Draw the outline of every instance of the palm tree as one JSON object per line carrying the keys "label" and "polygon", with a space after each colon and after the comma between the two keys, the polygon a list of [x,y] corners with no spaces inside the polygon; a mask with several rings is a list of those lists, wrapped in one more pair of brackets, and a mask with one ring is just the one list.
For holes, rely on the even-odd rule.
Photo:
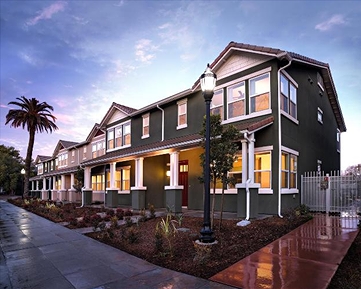
{"label": "palm tree", "polygon": [[6,117],[6,124],[10,123],[10,126],[16,128],[21,126],[23,129],[27,129],[29,133],[29,138],[27,152],[25,160],[25,171],[24,182],[25,184],[24,189],[23,196],[28,196],[29,188],[28,186],[30,174],[30,169],[31,165],[33,148],[35,139],[35,133],[38,132],[49,131],[50,133],[54,130],[58,129],[55,123],[56,119],[50,112],[53,111],[53,107],[45,102],[40,103],[36,98],[29,99],[23,96],[15,98],[19,101],[12,101],[7,104],[10,105],[14,105],[19,107],[19,109],[10,109]]}

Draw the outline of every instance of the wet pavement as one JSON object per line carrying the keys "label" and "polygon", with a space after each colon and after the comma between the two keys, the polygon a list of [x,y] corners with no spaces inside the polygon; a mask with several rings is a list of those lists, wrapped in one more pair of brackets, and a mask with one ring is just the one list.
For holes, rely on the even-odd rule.
{"label": "wet pavement", "polygon": [[74,231],[61,226],[4,201],[0,200],[0,289],[20,289],[24,288],[49,289],[66,289],[74,288],[85,289],[89,288],[98,289],[116,289],[120,288],[155,289],[210,289],[233,288],[215,282],[199,278],[160,267],[99,242]]}
{"label": "wet pavement", "polygon": [[321,215],[315,215],[312,220],[303,225],[226,269],[210,278],[210,279],[227,285],[245,289],[265,289],[269,288],[286,289],[326,289],[338,267],[358,233],[357,225],[358,223],[358,218],[342,218],[334,216]]}

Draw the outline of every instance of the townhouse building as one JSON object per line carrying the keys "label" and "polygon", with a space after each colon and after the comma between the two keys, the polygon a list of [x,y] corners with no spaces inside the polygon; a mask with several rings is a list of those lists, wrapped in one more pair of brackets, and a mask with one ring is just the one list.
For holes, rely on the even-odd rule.
{"label": "townhouse building", "polygon": [[[223,125],[233,124],[242,135],[239,144],[239,151],[230,174],[236,179],[237,185],[228,185],[225,191],[224,211],[237,212],[240,205],[239,190],[247,185],[256,189],[259,214],[280,214],[283,209],[300,205],[300,177],[304,172],[317,170],[328,171],[340,169],[340,151],[341,133],[347,131],[329,64],[291,52],[273,48],[230,42],[209,67],[218,75],[210,112],[221,115]],[[42,191],[42,198],[78,201],[81,195],[73,192],[74,176],[79,166],[84,170],[84,181],[83,200],[88,203],[95,201],[104,201],[106,205],[114,207],[120,205],[141,209],[151,204],[158,208],[170,207],[175,213],[185,208],[203,210],[204,189],[198,178],[202,175],[199,156],[202,152],[200,131],[205,113],[205,106],[199,82],[197,79],[191,88],[139,109],[135,109],[113,102],[100,124],[95,124],[87,139],[81,143],[60,141],[51,157],[38,156],[36,160],[38,175],[31,179],[33,191]],[[220,203],[221,187],[216,187],[216,208]],[[51,196],[45,195],[50,190]]]}

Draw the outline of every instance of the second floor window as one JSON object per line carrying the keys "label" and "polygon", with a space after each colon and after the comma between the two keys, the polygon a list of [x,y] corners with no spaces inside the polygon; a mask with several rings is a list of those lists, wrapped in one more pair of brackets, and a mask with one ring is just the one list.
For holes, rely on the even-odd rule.
{"label": "second floor window", "polygon": [[254,78],[250,79],[249,84],[250,106],[250,113],[266,110],[270,108],[270,77],[269,72],[265,74],[261,75]]}
{"label": "second floor window", "polygon": [[41,164],[37,165],[38,176],[40,174],[43,174],[43,164]]}
{"label": "second floor window", "polygon": [[84,145],[83,152],[83,159],[86,159],[87,149],[86,145],[85,147]]}
{"label": "second floor window", "polygon": [[107,135],[108,136],[107,143],[107,149],[122,148],[120,147],[129,146],[131,143],[131,128],[130,121],[126,123],[122,124],[114,128],[109,129]]}
{"label": "second floor window", "polygon": [[105,154],[105,142],[103,141],[98,141],[100,142],[93,143],[92,146],[92,158],[95,158],[101,156]]}
{"label": "second floor window", "polygon": [[187,100],[185,99],[186,100],[182,100],[177,103],[178,107],[178,124],[177,129],[187,127]]}
{"label": "second floor window", "polygon": [[144,138],[149,137],[149,123],[150,117],[149,113],[147,114],[142,116],[143,125],[141,126],[143,127],[142,132],[142,137]]}
{"label": "second floor window", "polygon": [[317,115],[317,119],[319,123],[323,124],[323,111],[319,108],[318,107]]}
{"label": "second floor window", "polygon": [[220,115],[222,121],[223,119],[223,89],[218,89],[220,90],[216,90],[213,96],[210,106],[210,113],[215,115],[218,114]]}
{"label": "second floor window", "polygon": [[287,78],[282,73],[281,76],[280,82],[281,90],[281,109],[288,114],[295,118],[297,118],[297,89],[296,85]]}
{"label": "second floor window", "polygon": [[245,83],[244,81],[242,82],[228,87],[227,100],[228,109],[227,114],[228,118],[232,118],[246,114],[245,113]]}
{"label": "second floor window", "polygon": [[68,154],[66,153],[62,153],[64,154],[60,154],[58,157],[59,161],[59,167],[68,165]]}

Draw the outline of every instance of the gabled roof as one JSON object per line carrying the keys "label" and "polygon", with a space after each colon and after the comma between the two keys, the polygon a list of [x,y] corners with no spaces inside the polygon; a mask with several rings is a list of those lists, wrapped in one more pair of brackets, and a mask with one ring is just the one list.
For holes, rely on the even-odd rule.
{"label": "gabled roof", "polygon": [[39,163],[52,159],[52,157],[50,156],[38,155],[35,160],[35,164]]}
{"label": "gabled roof", "polygon": [[[325,89],[331,105],[339,128],[341,132],[346,131],[346,127],[344,119],[338,99],[338,97],[331,73],[330,69],[329,64],[292,52],[285,51],[280,49],[262,46],[252,45],[242,43],[230,42],[227,46],[212,63],[209,67],[216,72],[219,67],[227,60],[234,51],[241,51],[258,54],[269,56],[279,59],[279,60],[286,59],[306,64],[307,65],[318,67],[321,71],[325,86]],[[194,90],[200,89],[199,78],[194,84],[192,88]]]}
{"label": "gabled roof", "polygon": [[113,102],[112,104],[103,118],[103,119],[100,124],[100,127],[103,128],[107,123],[110,119],[115,111],[117,110],[123,113],[124,115],[129,116],[133,113],[137,111],[137,109],[126,106]]}
{"label": "gabled roof", "polygon": [[59,140],[53,153],[53,157],[55,157],[61,149],[68,149],[74,147],[75,149],[75,147],[80,144],[77,142],[61,140]]}
{"label": "gabled roof", "polygon": [[104,129],[103,131],[98,123],[95,123],[95,124],[86,139],[86,142],[91,142],[91,141],[99,132],[100,130],[103,134],[104,133]]}

